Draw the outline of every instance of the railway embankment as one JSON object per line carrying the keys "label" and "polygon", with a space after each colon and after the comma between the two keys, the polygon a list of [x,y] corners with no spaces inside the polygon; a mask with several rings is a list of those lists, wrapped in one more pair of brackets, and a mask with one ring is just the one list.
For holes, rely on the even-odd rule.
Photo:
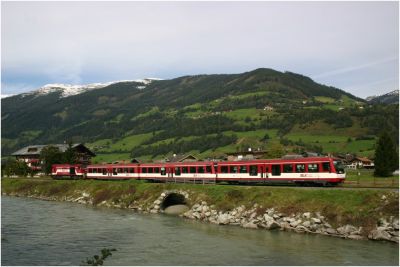
{"label": "railway embankment", "polygon": [[16,178],[3,178],[1,192],[5,195],[37,198],[46,200],[75,202],[82,204],[102,207],[130,209],[138,212],[149,213],[179,213],[184,218],[222,225],[233,225],[253,229],[293,231],[305,234],[319,234],[350,239],[366,239],[399,242],[399,200],[398,191],[393,190],[369,189],[311,188],[265,186],[246,186],[148,183],[143,181],[114,181],[30,179]]}

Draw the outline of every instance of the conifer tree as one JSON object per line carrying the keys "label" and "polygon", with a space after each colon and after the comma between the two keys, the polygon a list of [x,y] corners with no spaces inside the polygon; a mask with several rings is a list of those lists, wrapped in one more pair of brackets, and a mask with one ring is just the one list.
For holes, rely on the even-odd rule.
{"label": "conifer tree", "polygon": [[386,177],[391,175],[394,170],[398,169],[399,163],[399,159],[396,144],[388,133],[388,132],[384,131],[377,142],[377,146],[375,152],[375,170],[374,175],[379,176]]}

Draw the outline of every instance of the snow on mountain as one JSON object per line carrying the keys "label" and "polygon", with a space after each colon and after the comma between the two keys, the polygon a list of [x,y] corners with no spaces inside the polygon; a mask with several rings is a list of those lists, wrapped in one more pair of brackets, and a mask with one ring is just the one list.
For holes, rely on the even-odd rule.
{"label": "snow on mountain", "polygon": [[398,103],[399,91],[400,90],[395,90],[388,93],[380,95],[376,95],[367,97],[366,100],[367,101],[371,103],[386,103],[384,104]]}
{"label": "snow on mountain", "polygon": [[15,94],[1,94],[0,97],[1,99],[13,96]]}
{"label": "snow on mountain", "polygon": [[103,88],[109,85],[118,83],[127,82],[134,82],[142,84],[135,87],[138,89],[145,89],[147,85],[156,80],[163,80],[156,78],[144,78],[146,79],[127,80],[123,80],[115,81],[104,83],[94,83],[83,85],[59,84],[47,84],[42,87],[38,89],[21,95],[23,97],[27,95],[33,95],[31,94],[41,95],[45,95],[57,91],[61,91],[61,98],[67,97],[75,95],[91,90]]}

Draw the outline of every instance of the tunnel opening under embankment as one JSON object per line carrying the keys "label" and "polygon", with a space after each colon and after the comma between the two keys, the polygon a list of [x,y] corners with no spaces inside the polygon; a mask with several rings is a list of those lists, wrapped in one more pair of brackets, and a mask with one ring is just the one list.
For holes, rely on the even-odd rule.
{"label": "tunnel opening under embankment", "polygon": [[168,214],[180,214],[188,210],[190,208],[187,206],[187,202],[185,198],[186,197],[181,194],[177,193],[170,193],[169,195],[165,197],[160,206],[161,210]]}

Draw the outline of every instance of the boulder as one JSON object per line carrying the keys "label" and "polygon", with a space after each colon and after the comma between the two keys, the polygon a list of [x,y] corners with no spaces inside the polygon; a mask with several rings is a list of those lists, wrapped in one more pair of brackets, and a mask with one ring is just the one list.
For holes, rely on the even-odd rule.
{"label": "boulder", "polygon": [[269,221],[267,222],[260,225],[260,226],[268,230],[271,230],[280,228],[280,226],[277,222],[273,221]]}
{"label": "boulder", "polygon": [[369,239],[376,240],[391,240],[392,236],[388,233],[384,231],[376,229],[372,231],[371,231],[369,235],[368,236]]}
{"label": "boulder", "polygon": [[301,224],[305,227],[310,227],[311,224],[310,221],[306,221]]}
{"label": "boulder", "polygon": [[298,221],[294,221],[290,223],[290,226],[295,228],[296,227],[302,222],[299,220]]}
{"label": "boulder", "polygon": [[311,217],[311,213],[310,212],[306,212],[305,214],[304,212],[302,216],[307,219],[309,219]]}
{"label": "boulder", "polygon": [[355,227],[351,225],[347,225],[337,228],[337,232],[342,235],[349,235],[355,233],[357,233],[359,229],[358,229]]}
{"label": "boulder", "polygon": [[337,234],[337,231],[335,229],[331,228],[327,228],[325,231],[326,233],[332,235]]}
{"label": "boulder", "polygon": [[295,229],[296,232],[309,232],[309,230],[305,227],[301,225],[298,225]]}
{"label": "boulder", "polygon": [[160,206],[159,205],[155,205],[153,209],[159,210],[160,208]]}
{"label": "boulder", "polygon": [[159,205],[161,204],[161,200],[156,199],[158,200],[154,201],[154,204]]}
{"label": "boulder", "polygon": [[224,225],[229,223],[230,221],[230,216],[227,214],[222,214],[220,215],[219,215],[217,220],[218,222],[218,224],[220,224]]}
{"label": "boulder", "polygon": [[254,229],[257,229],[258,227],[255,223],[251,222],[249,222],[244,224],[241,226],[244,228]]}
{"label": "boulder", "polygon": [[322,223],[321,219],[317,218],[311,218],[311,221],[317,224],[318,224]]}
{"label": "boulder", "polygon": [[205,216],[207,217],[211,216],[211,212],[207,211],[206,213],[205,211]]}
{"label": "boulder", "polygon": [[275,220],[272,218],[274,217],[269,216],[271,215],[266,214],[265,213],[263,217],[264,221],[268,222],[271,221]]}

